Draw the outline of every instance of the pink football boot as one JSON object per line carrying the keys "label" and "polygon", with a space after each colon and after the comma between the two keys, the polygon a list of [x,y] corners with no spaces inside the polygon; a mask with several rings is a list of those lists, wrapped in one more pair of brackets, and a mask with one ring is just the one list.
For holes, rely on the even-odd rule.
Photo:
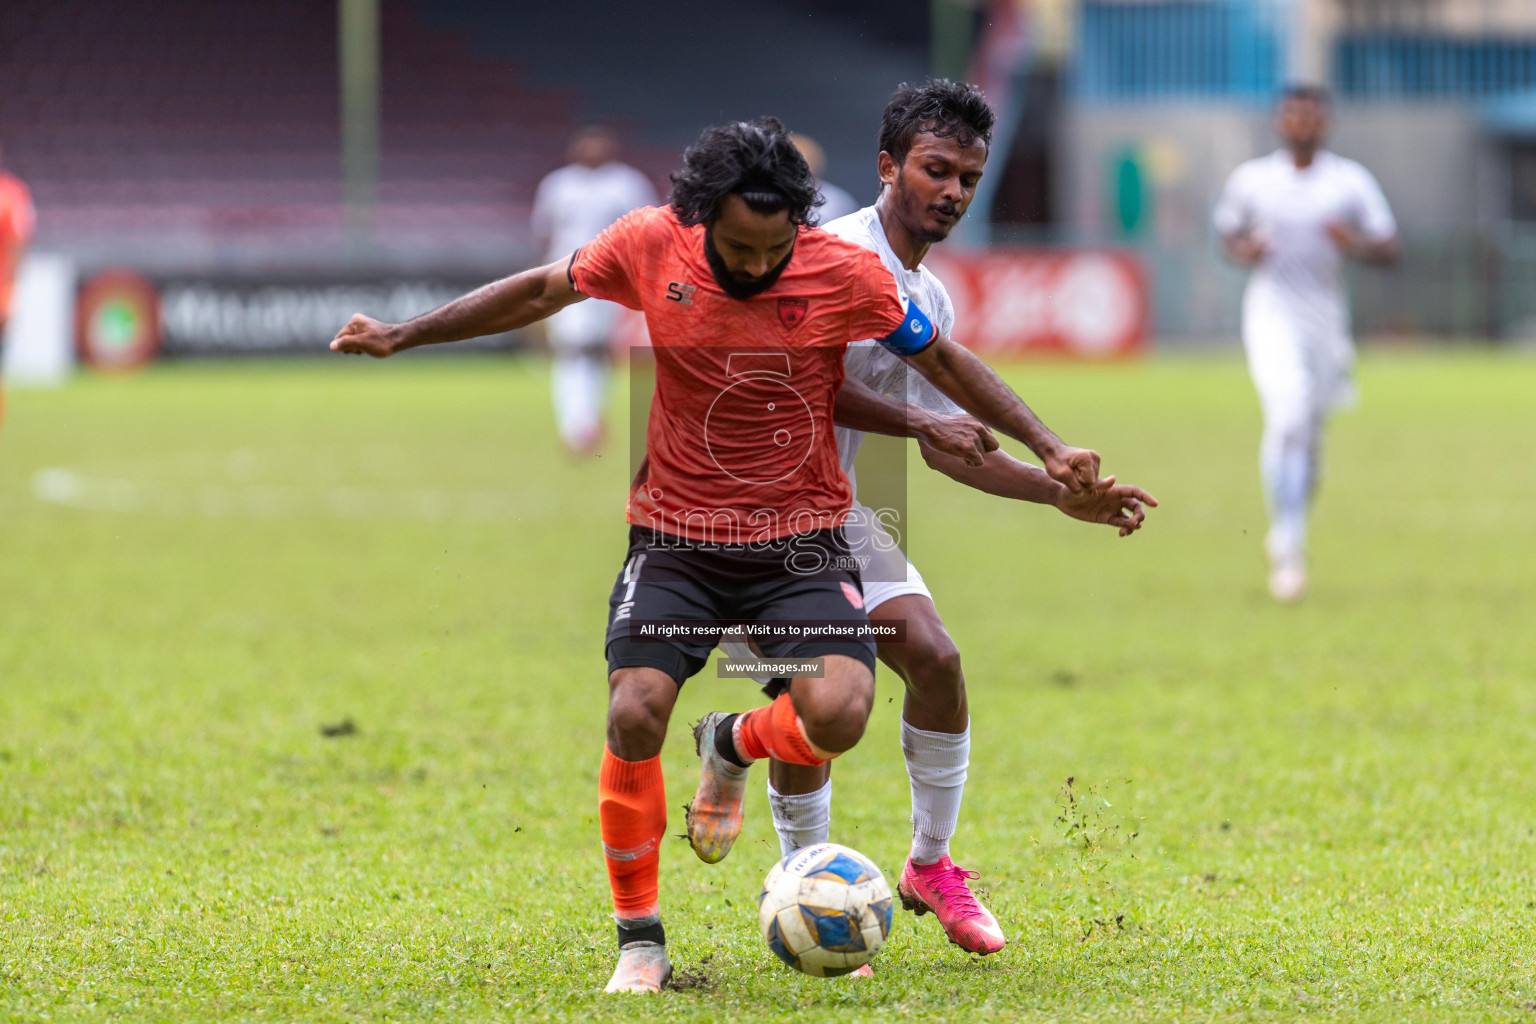
{"label": "pink football boot", "polygon": [[980,873],[959,868],[947,855],[933,864],[917,865],[908,860],[903,869],[897,888],[903,907],[919,916],[929,912],[934,913],[950,941],[968,952],[986,955],[1000,950],[1006,945],[1006,939],[994,916],[977,901],[968,884],[968,880],[978,878]]}

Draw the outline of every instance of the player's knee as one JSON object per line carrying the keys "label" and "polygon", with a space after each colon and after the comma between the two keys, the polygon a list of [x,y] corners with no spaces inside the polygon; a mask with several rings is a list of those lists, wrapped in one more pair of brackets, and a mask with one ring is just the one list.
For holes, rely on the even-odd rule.
{"label": "player's knee", "polygon": [[620,668],[611,673],[607,731],[608,747],[623,760],[643,760],[655,756],[659,752],[664,741],[671,710],[676,698],[676,683],[664,673],[650,668]]}
{"label": "player's knee", "polygon": [[837,677],[821,680],[821,684],[796,701],[796,711],[811,743],[822,750],[837,754],[852,748],[862,736],[873,704],[874,692],[873,674],[861,663],[854,662],[857,668],[837,673]]}
{"label": "player's knee", "polygon": [[1264,442],[1273,445],[1287,445],[1309,443],[1313,432],[1313,419],[1305,410],[1283,410],[1269,413],[1266,417],[1264,428]]}
{"label": "player's knee", "polygon": [[845,699],[834,703],[821,702],[813,706],[808,715],[800,716],[807,738],[816,748],[834,755],[843,753],[855,746],[863,736],[867,722],[870,707],[865,703],[850,696]]}

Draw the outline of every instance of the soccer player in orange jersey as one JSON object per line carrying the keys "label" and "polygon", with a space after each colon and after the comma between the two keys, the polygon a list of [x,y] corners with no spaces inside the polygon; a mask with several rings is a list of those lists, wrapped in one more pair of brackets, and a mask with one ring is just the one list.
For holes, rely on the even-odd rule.
{"label": "soccer player in orange jersey", "polygon": [[9,314],[15,277],[26,247],[30,241],[35,227],[35,213],[29,190],[19,178],[3,169],[3,159],[0,159],[0,341],[3,341]]}
{"label": "soccer player in orange jersey", "polygon": [[[592,296],[644,311],[655,351],[656,383],[646,438],[646,456],[630,488],[628,550],[609,602],[607,739],[599,774],[599,812],[621,952],[609,992],[657,992],[671,974],[660,915],[658,865],[667,812],[659,755],[679,687],[702,668],[728,622],[792,620],[865,624],[857,570],[841,530],[853,493],[839,463],[832,422],[848,342],[877,338],[980,420],[1030,446],[1053,477],[1075,491],[1099,487],[1097,453],[1063,444],[983,362],[939,334],[873,252],[812,227],[816,184],[781,123],[770,118],[710,128],[685,154],[669,206],[632,211],[568,259],[502,279],[402,325],[355,315],[330,344],[334,351],[383,357],[414,347],[517,329]],[[737,772],[708,814],[738,821],[747,763],[770,755],[788,763],[819,765],[857,744],[873,702],[875,646],[868,641],[832,638],[764,643],[768,656],[821,661],[823,676],[795,678],[771,705],[735,716],[732,729],[697,738]],[[978,466],[997,441],[972,419],[935,419],[924,438],[936,449]],[[651,640],[658,627],[674,636]]]}

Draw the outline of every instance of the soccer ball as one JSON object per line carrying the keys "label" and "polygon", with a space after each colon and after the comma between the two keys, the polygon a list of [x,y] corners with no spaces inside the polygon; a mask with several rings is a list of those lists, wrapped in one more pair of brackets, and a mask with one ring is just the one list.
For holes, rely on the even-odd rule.
{"label": "soccer ball", "polygon": [[861,853],[845,846],[825,842],[798,850],[773,867],[766,877],[759,898],[759,922],[764,939],[776,956],[794,969],[815,977],[831,977],[850,973],[873,959],[885,942],[893,922],[892,891],[878,867]]}

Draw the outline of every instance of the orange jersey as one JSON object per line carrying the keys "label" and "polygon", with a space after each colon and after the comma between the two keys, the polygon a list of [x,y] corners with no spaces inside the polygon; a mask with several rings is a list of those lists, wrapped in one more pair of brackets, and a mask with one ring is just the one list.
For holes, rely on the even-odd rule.
{"label": "orange jersey", "polygon": [[630,489],[627,521],[706,543],[751,543],[841,525],[851,502],[852,490],[840,466],[833,428],[833,405],[842,382],[844,349],[850,341],[885,337],[904,327],[906,304],[893,277],[875,253],[813,227],[800,230],[790,261],[772,287],[744,301],[727,295],[715,281],[704,251],[705,227],[681,225],[670,208],[648,207],[629,213],[576,253],[570,265],[571,282],[580,293],[644,311],[656,358],[656,385],[647,427],[646,456]]}
{"label": "orange jersey", "polygon": [[0,170],[0,261],[19,251],[30,241],[35,227],[35,213],[30,193],[25,184],[13,175]]}

